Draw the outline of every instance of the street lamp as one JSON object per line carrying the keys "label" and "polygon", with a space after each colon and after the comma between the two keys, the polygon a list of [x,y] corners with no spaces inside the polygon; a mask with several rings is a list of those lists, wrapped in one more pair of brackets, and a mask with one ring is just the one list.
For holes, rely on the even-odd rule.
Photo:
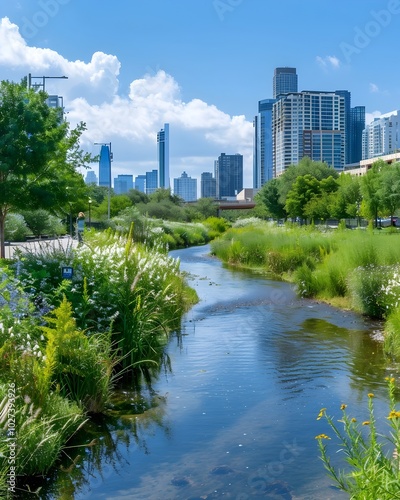
{"label": "street lamp", "polygon": [[92,200],[89,196],[88,205],[89,203],[89,221],[88,225],[90,229],[91,226],[91,208]]}
{"label": "street lamp", "polygon": [[[107,176],[108,196],[108,219],[110,219],[110,209],[111,187],[111,163],[113,160],[113,154],[111,150],[111,142],[97,142],[93,144],[96,145],[106,146],[108,151],[107,171]],[[102,178],[100,168],[100,164],[99,167],[99,185],[101,186],[104,181]],[[100,157],[100,162],[101,160],[101,155]]]}

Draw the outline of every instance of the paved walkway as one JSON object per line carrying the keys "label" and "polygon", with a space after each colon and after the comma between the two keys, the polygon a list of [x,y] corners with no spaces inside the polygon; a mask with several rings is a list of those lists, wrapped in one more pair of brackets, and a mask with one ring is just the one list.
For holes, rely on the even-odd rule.
{"label": "paved walkway", "polygon": [[37,239],[33,240],[24,242],[14,242],[6,243],[5,248],[5,258],[12,258],[16,249],[20,248],[25,249],[32,251],[39,250],[43,250],[55,248],[61,248],[67,250],[71,245],[74,246],[77,244],[77,240],[73,239],[69,236],[62,236],[64,237],[56,238]]}

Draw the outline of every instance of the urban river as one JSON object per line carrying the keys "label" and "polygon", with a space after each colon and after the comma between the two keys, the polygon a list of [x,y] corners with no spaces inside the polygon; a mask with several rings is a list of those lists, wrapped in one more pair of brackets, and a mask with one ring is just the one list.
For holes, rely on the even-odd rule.
{"label": "urban river", "polygon": [[[85,458],[76,469],[60,473],[45,498],[167,500],[224,499],[323,500],[348,498],[333,487],[318,456],[316,434],[331,433],[324,420],[316,420],[319,410],[324,407],[339,419],[341,415],[340,405],[346,403],[349,414],[364,421],[367,417],[368,392],[375,392],[376,417],[386,429],[387,395],[385,379],[394,369],[384,357],[378,338],[380,326],[355,314],[335,309],[321,303],[298,299],[291,285],[269,280],[259,275],[230,269],[209,255],[209,246],[173,251],[172,256],[180,258],[182,270],[189,273],[189,281],[201,300],[184,318],[180,337],[174,337],[168,347],[172,370],[162,372],[147,397],[153,403],[147,410],[144,395],[142,415],[132,415],[127,404],[125,415],[121,415],[112,422],[92,424],[93,436],[105,426],[99,445],[87,449]],[[333,438],[327,445],[334,463],[342,458]],[[132,407],[138,404],[134,394],[126,390],[123,395]]]}

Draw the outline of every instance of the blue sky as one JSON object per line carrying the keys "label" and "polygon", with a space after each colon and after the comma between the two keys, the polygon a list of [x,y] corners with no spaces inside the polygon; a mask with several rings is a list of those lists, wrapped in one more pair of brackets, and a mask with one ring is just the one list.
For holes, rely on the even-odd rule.
{"label": "blue sky", "polygon": [[184,171],[198,179],[202,171],[213,171],[213,162],[221,152],[244,154],[244,185],[250,188],[252,181],[253,120],[259,100],[272,97],[272,77],[276,66],[292,66],[297,68],[300,90],[351,90],[353,105],[365,105],[369,121],[372,117],[400,108],[400,68],[398,62],[400,0],[282,0],[278,2],[263,0],[118,0],[113,2],[93,0],[2,0],[0,4],[0,78],[18,81],[29,73],[35,76],[68,76],[68,80],[46,79],[47,92],[62,94],[68,119],[72,125],[82,120],[89,127],[82,138],[82,146],[95,154],[99,151],[93,142],[111,142],[114,155],[113,174],[139,174],[157,167],[156,133],[166,122],[170,123],[170,164],[171,182]]}

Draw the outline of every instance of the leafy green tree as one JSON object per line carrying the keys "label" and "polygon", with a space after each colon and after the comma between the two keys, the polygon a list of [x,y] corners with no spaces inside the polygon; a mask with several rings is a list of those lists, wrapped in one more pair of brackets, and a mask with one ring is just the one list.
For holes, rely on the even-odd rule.
{"label": "leafy green tree", "polygon": [[280,182],[279,185],[280,201],[285,205],[287,196],[297,178],[301,176],[309,175],[320,181],[325,178],[332,177],[335,179],[339,176],[338,172],[333,168],[328,166],[326,163],[313,161],[309,157],[304,157],[299,163],[298,165],[292,165],[285,171],[283,175],[279,177]]}
{"label": "leafy green tree", "polygon": [[133,189],[128,191],[127,195],[131,200],[132,204],[144,203],[148,203],[149,201],[149,197],[144,193],[136,189]]}
{"label": "leafy green tree", "polygon": [[330,208],[331,212],[331,216],[337,219],[341,219],[358,215],[362,196],[361,197],[360,181],[358,177],[346,173],[342,173],[337,180],[338,189],[334,197],[332,198]]}
{"label": "leafy green tree", "polygon": [[281,200],[281,195],[279,187],[281,182],[281,178],[275,178],[265,183],[257,194],[255,198],[256,203],[260,203],[265,206],[267,212],[271,217],[279,219],[286,219],[287,215],[284,204]]}
{"label": "leafy green tree", "polygon": [[377,160],[361,179],[361,193],[363,198],[362,203],[362,210],[364,215],[368,218],[375,219],[375,225],[377,225],[377,221],[381,208],[382,210],[381,187],[381,171],[386,165],[383,160]]}
{"label": "leafy green tree", "polygon": [[310,174],[305,174],[307,175],[297,177],[291,189],[288,193],[286,199],[285,209],[291,218],[299,217],[303,219],[307,217],[305,210],[308,202],[319,195],[321,191],[320,182]]}
{"label": "leafy green tree", "polygon": [[379,193],[382,203],[382,209],[386,211],[387,215],[393,216],[400,207],[400,163],[396,163],[392,165],[385,165],[380,172],[380,184]]}
{"label": "leafy green tree", "polygon": [[27,89],[25,82],[17,83],[2,81],[0,85],[0,257],[5,258],[5,220],[9,211],[30,208],[42,208],[53,209],[67,205],[66,185],[83,183],[83,178],[77,171],[78,167],[84,166],[89,159],[89,155],[84,154],[79,147],[79,139],[84,127],[83,123],[71,131],[67,122],[60,120],[60,111],[49,107],[46,102],[47,94],[43,92],[36,92],[32,89]]}
{"label": "leafy green tree", "polygon": [[[127,208],[132,206],[132,202],[130,198],[126,195],[115,195],[110,197],[110,217],[114,217],[118,215],[121,211]],[[95,214],[101,217],[101,215],[105,216],[108,212],[108,198],[104,199],[97,209],[95,209]]]}

